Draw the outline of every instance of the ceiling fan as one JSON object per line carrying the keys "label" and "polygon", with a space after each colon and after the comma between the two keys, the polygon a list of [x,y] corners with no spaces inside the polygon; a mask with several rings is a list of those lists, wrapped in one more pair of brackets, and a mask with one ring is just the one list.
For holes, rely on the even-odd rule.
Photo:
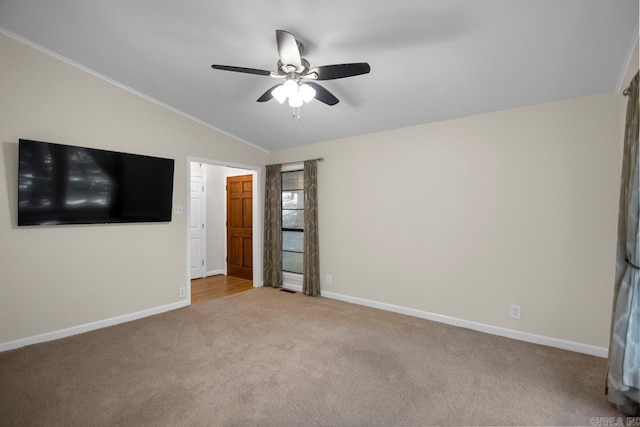
{"label": "ceiling fan", "polygon": [[257,102],[265,102],[275,98],[281,105],[288,99],[289,106],[295,109],[314,99],[331,106],[336,104],[340,101],[330,92],[314,81],[332,80],[365,74],[370,72],[370,67],[368,63],[356,63],[329,65],[311,68],[309,62],[301,56],[304,52],[304,45],[296,40],[294,35],[284,30],[276,30],[276,38],[279,55],[276,72],[258,69],[215,64],[210,67],[215,69],[267,76],[278,79],[284,79],[285,82],[271,87],[257,99]]}

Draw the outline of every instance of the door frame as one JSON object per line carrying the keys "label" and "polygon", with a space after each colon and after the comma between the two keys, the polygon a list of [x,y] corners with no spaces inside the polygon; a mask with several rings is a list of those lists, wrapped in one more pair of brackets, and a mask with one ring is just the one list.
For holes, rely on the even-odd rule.
{"label": "door frame", "polygon": [[[253,174],[252,194],[253,198],[252,203],[252,216],[253,238],[252,246],[253,258],[253,287],[261,287],[263,283],[262,272],[263,260],[262,247],[263,243],[262,226],[262,195],[260,190],[262,179],[262,166],[240,164],[230,162],[191,156],[187,156],[186,163],[187,167],[186,176],[186,193],[189,198],[190,190],[191,162],[200,163],[210,165],[243,169],[247,170],[247,174]],[[189,233],[190,203],[186,203],[186,219],[185,223],[186,233],[185,241],[187,250],[186,257],[186,278],[187,300],[191,304],[190,256]],[[226,198],[225,205],[220,207],[226,210]]]}

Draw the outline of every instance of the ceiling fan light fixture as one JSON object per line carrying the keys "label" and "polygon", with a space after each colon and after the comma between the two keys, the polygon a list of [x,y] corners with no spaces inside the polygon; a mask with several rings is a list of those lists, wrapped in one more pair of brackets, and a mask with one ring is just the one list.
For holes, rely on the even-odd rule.
{"label": "ceiling fan light fixture", "polygon": [[336,105],[339,101],[333,94],[314,81],[332,80],[345,78],[370,73],[370,65],[365,62],[328,65],[312,68],[307,60],[301,57],[303,50],[302,44],[296,40],[292,33],[282,30],[276,30],[276,39],[279,57],[277,64],[277,72],[272,72],[260,69],[214,64],[210,67],[216,69],[265,76],[278,79],[284,79],[283,83],[269,88],[258,98],[257,102],[263,103],[275,98],[278,103],[283,104],[288,99],[288,105],[294,109],[294,116],[300,120],[300,107],[314,99],[330,106]]}

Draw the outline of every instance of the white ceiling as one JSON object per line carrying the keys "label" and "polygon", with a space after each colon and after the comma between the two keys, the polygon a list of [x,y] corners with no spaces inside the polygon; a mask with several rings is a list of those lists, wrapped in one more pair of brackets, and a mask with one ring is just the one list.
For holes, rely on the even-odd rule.
{"label": "white ceiling", "polygon": [[[319,2],[292,0],[182,0],[0,0],[0,26],[8,33],[14,34],[240,139],[270,151],[327,140],[550,101],[616,90],[638,32],[638,0],[396,0],[392,1],[326,0]],[[333,108],[316,101],[302,107],[300,123],[291,117],[291,109],[274,101],[259,104],[255,100],[275,82],[268,77],[212,70],[210,64],[234,65],[276,71],[277,55],[275,29],[290,30],[306,46],[305,56],[313,66],[352,62],[369,62],[372,71],[367,75],[321,83],[342,101]]]}

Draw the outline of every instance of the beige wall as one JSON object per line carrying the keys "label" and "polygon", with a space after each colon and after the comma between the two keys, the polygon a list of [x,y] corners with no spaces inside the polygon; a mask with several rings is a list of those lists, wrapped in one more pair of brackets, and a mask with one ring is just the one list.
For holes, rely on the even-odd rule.
{"label": "beige wall", "polygon": [[[269,163],[288,162],[324,156],[325,161],[319,164],[319,220],[322,289],[333,292],[530,333],[599,346],[607,347],[615,260],[618,190],[621,160],[621,138],[619,126],[619,94],[604,94],[360,136],[271,153]],[[509,319],[509,304],[521,304],[522,320]],[[333,285],[326,285],[326,274],[333,275]]]}
{"label": "beige wall", "polygon": [[[0,258],[0,343],[176,302],[179,287],[187,285],[186,215],[174,216],[171,223],[160,224],[16,228],[17,140],[26,138],[175,158],[174,205],[187,205],[187,156],[251,165],[325,157],[319,168],[321,271],[325,290],[537,334],[607,347],[613,278],[623,105],[620,95],[599,95],[362,136],[267,154],[176,114],[43,53],[0,35]],[[522,305],[522,320],[508,319],[508,304]],[[326,274],[333,274],[333,285],[324,284]],[[637,51],[628,75],[638,62]]]}
{"label": "beige wall", "polygon": [[264,165],[267,157],[265,153],[179,115],[81,70],[5,36],[0,35],[0,312],[0,343],[178,302],[178,288],[187,284],[186,215],[174,215],[170,223],[148,224],[39,227],[16,227],[17,175],[17,141],[24,138],[172,158],[176,160],[173,204],[187,206],[187,155],[247,165]]}

